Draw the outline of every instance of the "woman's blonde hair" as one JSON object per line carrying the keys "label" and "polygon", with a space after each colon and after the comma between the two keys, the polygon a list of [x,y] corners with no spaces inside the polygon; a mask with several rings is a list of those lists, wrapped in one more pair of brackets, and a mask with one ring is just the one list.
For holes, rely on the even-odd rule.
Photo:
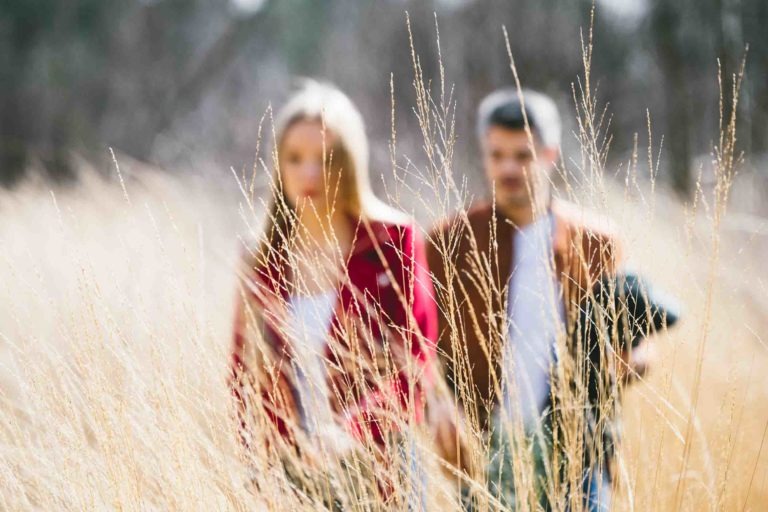
{"label": "woman's blonde hair", "polygon": [[[274,121],[274,147],[276,154],[273,177],[278,180],[280,151],[282,141],[289,128],[299,120],[316,120],[321,122],[325,130],[334,134],[335,145],[326,149],[332,165],[341,172],[341,180],[337,206],[348,214],[368,220],[401,223],[407,221],[405,214],[391,207],[376,197],[372,190],[369,173],[369,148],[363,118],[350,99],[336,87],[330,84],[306,79],[277,114]],[[288,206],[283,197],[277,197],[282,193],[278,184],[273,193],[271,213],[278,213],[275,208],[277,199],[283,203],[282,207]]]}
{"label": "woman's blonde hair", "polygon": [[330,164],[340,172],[339,190],[329,190],[329,196],[333,196],[334,207],[357,221],[377,221],[398,224],[405,224],[411,221],[408,216],[383,202],[372,191],[369,174],[369,148],[362,116],[350,99],[333,85],[306,79],[275,116],[274,122],[273,161],[271,193],[261,238],[257,243],[258,249],[255,256],[263,265],[268,259],[276,257],[282,250],[281,246],[290,239],[297,220],[293,208],[285,197],[280,176],[281,147],[284,136],[292,125],[301,120],[316,120],[321,122],[324,130],[333,133],[333,147],[326,148],[326,154]]}

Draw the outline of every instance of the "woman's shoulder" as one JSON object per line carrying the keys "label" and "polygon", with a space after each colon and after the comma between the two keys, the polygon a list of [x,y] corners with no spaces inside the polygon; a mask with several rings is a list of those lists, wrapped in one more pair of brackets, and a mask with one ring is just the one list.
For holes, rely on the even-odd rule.
{"label": "woman's shoulder", "polygon": [[398,209],[376,198],[370,198],[365,207],[364,217],[368,222],[388,227],[394,229],[412,229],[415,223],[413,217]]}
{"label": "woman's shoulder", "polygon": [[393,249],[398,253],[402,251],[411,252],[414,246],[422,243],[423,238],[420,232],[415,218],[382,202],[375,209],[370,207],[360,219],[357,231],[356,242],[357,248],[361,250],[370,249],[382,250],[386,253],[389,249]]}

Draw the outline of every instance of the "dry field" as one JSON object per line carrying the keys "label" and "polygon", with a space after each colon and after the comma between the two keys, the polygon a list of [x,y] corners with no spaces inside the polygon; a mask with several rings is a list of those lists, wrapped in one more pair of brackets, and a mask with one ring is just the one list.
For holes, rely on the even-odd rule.
{"label": "dry field", "polygon": [[[0,510],[257,510],[262,508],[313,509],[286,496],[280,474],[269,476],[272,487],[255,493],[246,485],[248,474],[239,459],[225,380],[234,294],[238,236],[250,230],[234,178],[173,177],[123,160],[123,181],[84,170],[78,186],[53,190],[41,182],[0,194],[0,416]],[[716,237],[704,204],[686,209],[659,190],[606,182],[605,197],[591,202],[604,205],[623,230],[634,265],[682,302],[685,319],[675,331],[657,338],[658,363],[647,379],[627,392],[624,410],[625,428],[616,510],[765,510],[768,505],[768,447],[763,447],[768,421],[768,349],[764,333],[768,323],[768,285],[760,256],[766,249],[765,235],[745,233],[728,215]],[[443,486],[443,477],[434,470],[427,485]],[[687,429],[692,401],[697,404]],[[429,507],[441,506],[435,497]]]}
{"label": "dry field", "polygon": [[[682,302],[684,319],[676,329],[657,339],[658,363],[644,382],[630,389],[624,408],[626,434],[623,460],[627,486],[621,486],[626,510],[764,510],[768,505],[768,456],[763,446],[768,422],[768,388],[766,378],[768,351],[764,331],[768,323],[768,282],[763,268],[768,242],[764,235],[753,233],[727,218],[716,237],[710,220],[702,210],[694,214],[658,192],[653,206],[645,206],[642,201],[620,204],[620,195],[612,198],[614,216],[624,228],[634,264]],[[699,394],[690,434],[685,435],[695,393]],[[681,463],[686,442],[691,449],[687,465]],[[715,258],[715,243],[719,243],[719,256]]]}

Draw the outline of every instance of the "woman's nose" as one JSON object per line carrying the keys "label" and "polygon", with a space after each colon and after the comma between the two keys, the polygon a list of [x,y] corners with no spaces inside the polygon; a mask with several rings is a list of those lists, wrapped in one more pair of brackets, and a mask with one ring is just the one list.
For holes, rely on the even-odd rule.
{"label": "woman's nose", "polygon": [[308,181],[313,182],[322,178],[323,174],[323,164],[313,162],[305,164],[302,168],[302,176],[304,180]]}

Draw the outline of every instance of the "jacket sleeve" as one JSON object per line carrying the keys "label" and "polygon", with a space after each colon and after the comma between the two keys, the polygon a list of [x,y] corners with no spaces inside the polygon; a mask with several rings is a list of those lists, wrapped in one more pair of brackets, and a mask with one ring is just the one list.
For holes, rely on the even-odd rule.
{"label": "jacket sleeve", "polygon": [[285,411],[292,411],[295,407],[287,381],[280,371],[265,372],[263,356],[254,343],[255,332],[260,331],[262,334],[267,331],[255,295],[247,286],[239,286],[235,301],[235,315],[233,328],[232,349],[230,355],[230,369],[228,377],[228,385],[235,404],[238,438],[245,448],[251,447],[253,421],[260,413],[260,407],[281,436],[288,438],[292,436]]}
{"label": "jacket sleeve", "polygon": [[614,277],[619,269],[624,263],[625,256],[623,243],[613,226],[609,225],[605,230],[587,230],[583,236],[583,249],[588,271],[584,273],[588,276],[586,282],[583,283],[585,289],[592,289],[600,279]]}
{"label": "jacket sleeve", "polygon": [[249,371],[246,361],[246,331],[247,327],[246,316],[246,301],[241,290],[238,290],[235,300],[235,314],[233,330],[232,348],[230,354],[230,371],[228,377],[228,386],[235,403],[235,408],[238,437],[242,446],[246,448],[250,447],[249,436],[247,428],[247,397],[248,393],[247,386]]}
{"label": "jacket sleeve", "polygon": [[435,342],[437,337],[437,311],[434,298],[434,292],[428,267],[424,241],[413,225],[398,230],[399,240],[393,240],[396,250],[391,252],[396,255],[387,258],[396,289],[397,299],[392,303],[379,305],[383,310],[380,316],[387,317],[388,330],[395,334],[393,340],[398,346],[392,347],[393,359],[397,367],[394,375],[363,395],[354,414],[349,420],[349,429],[359,440],[369,435],[378,443],[383,443],[388,431],[396,430],[398,426],[387,418],[394,416],[406,421],[412,413],[416,423],[423,420],[423,396],[425,391],[434,381]]}
{"label": "jacket sleeve", "polygon": [[437,340],[436,344],[438,357],[443,358],[447,356],[451,353],[450,340],[444,335],[447,330],[448,322],[444,313],[445,309],[445,305],[441,304],[440,299],[447,293],[445,289],[448,285],[448,281],[446,276],[444,258],[435,243],[442,234],[442,227],[437,227],[430,235],[431,240],[428,244],[426,249],[428,266],[437,289],[435,293],[437,324]]}

